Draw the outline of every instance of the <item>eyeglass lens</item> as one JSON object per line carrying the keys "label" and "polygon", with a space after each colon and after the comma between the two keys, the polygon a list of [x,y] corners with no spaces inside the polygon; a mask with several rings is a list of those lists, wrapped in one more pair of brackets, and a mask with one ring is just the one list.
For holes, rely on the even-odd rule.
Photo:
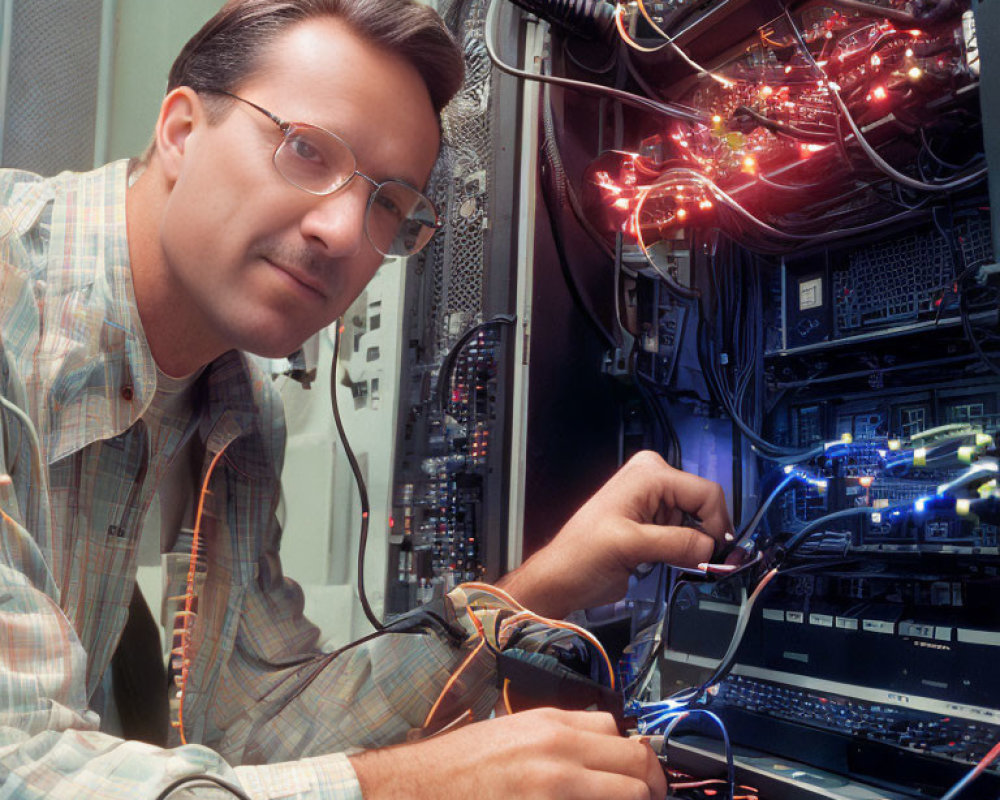
{"label": "eyeglass lens", "polygon": [[[274,155],[274,165],[286,180],[304,190],[316,194],[331,193],[344,186],[355,175],[356,165],[353,153],[347,144],[328,131],[308,125],[293,122],[284,132],[284,138]],[[386,256],[409,255],[420,250],[435,233],[437,216],[434,208],[424,196],[401,181],[389,180],[378,185],[369,200],[365,221],[366,233],[373,246]]]}

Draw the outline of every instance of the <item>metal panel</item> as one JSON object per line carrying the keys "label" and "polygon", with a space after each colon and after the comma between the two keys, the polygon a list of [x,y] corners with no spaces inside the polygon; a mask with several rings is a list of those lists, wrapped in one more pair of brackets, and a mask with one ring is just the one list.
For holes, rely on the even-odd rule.
{"label": "metal panel", "polygon": [[102,20],[102,0],[7,0],[9,23],[4,25],[4,37],[9,40],[2,128],[2,165],[26,169],[49,176],[65,169],[88,170],[93,164]]}
{"label": "metal panel", "polygon": [[978,51],[982,63],[980,71],[980,99],[985,150],[989,167],[989,176],[993,237],[993,251],[1000,260],[1000,5],[994,0],[974,0],[973,4],[978,42]]}

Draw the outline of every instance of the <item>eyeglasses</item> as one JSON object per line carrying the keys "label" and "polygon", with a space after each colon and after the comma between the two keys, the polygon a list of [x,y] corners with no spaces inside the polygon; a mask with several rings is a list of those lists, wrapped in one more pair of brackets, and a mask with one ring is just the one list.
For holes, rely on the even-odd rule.
{"label": "eyeglasses", "polygon": [[227,91],[218,90],[210,93],[231,97],[257,110],[277,125],[283,136],[273,154],[273,164],[280,175],[291,184],[304,191],[319,196],[330,195],[347,186],[355,176],[359,176],[374,187],[367,204],[364,223],[366,235],[374,248],[385,256],[408,256],[419,252],[443,224],[433,204],[428,198],[404,181],[393,179],[380,182],[358,170],[355,156],[349,145],[336,134],[314,125],[283,120],[261,106]]}

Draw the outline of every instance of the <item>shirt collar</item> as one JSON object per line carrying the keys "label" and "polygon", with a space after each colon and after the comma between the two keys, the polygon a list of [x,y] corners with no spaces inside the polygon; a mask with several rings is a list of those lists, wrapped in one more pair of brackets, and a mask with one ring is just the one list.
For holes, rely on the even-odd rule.
{"label": "shirt collar", "polygon": [[[44,336],[41,349],[52,348],[45,356],[52,367],[43,378],[48,384],[46,409],[37,409],[49,464],[100,439],[111,439],[123,433],[140,418],[156,394],[157,370],[140,321],[133,285],[126,226],[126,194],[129,178],[128,161],[122,160],[86,174],[64,174],[53,179],[55,189],[51,205],[49,258],[46,277],[43,331],[58,325],[59,337]],[[244,357],[222,356],[225,368],[209,370],[209,419],[218,420],[226,409],[237,414],[240,429],[245,429],[253,412],[253,392]]]}

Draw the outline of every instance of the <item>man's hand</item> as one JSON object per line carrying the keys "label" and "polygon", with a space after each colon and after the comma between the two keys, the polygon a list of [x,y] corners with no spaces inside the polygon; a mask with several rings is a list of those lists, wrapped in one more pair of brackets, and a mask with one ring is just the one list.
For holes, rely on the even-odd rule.
{"label": "man's hand", "polygon": [[366,800],[396,800],[401,797],[467,800],[553,799],[566,800],[662,800],[666,794],[666,781],[658,760],[649,745],[620,737],[613,718],[608,714],[543,708],[472,724],[418,743],[361,753],[350,757]]}
{"label": "man's hand", "polygon": [[[670,467],[658,454],[647,451],[636,454],[570,519],[551,542],[498,584],[526,607],[545,616],[560,618],[573,610],[613,602],[625,595],[629,573],[642,563],[668,562],[679,566],[694,567],[709,560],[715,550],[733,530],[720,485]],[[697,521],[698,529],[684,525],[685,514]]]}

